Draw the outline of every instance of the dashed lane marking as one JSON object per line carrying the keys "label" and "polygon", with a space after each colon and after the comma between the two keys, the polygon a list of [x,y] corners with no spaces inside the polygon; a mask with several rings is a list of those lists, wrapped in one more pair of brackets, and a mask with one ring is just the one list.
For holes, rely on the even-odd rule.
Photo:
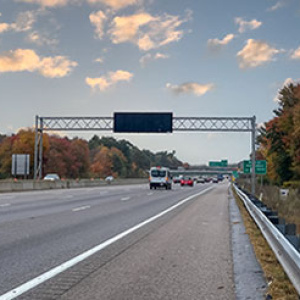
{"label": "dashed lane marking", "polygon": [[81,206],[83,207],[78,207],[71,210],[74,212],[85,210],[91,207],[92,206]]}

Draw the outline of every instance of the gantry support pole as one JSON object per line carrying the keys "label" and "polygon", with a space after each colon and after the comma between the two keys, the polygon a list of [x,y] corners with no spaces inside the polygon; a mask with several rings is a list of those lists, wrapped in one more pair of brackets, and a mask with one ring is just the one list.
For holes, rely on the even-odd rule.
{"label": "gantry support pole", "polygon": [[39,135],[39,118],[37,114],[35,117],[35,138],[34,155],[34,180],[38,179],[37,178],[38,170],[38,153]]}
{"label": "gantry support pole", "polygon": [[253,116],[251,122],[251,156],[252,154],[251,159],[252,164],[251,171],[251,193],[254,197],[255,195],[255,189],[256,177],[255,172],[256,154],[255,144],[256,142],[256,118],[257,117]]}

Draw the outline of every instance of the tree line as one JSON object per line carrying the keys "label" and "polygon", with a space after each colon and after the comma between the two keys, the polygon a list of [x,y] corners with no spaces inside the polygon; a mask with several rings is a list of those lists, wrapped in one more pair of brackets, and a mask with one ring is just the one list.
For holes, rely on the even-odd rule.
{"label": "tree line", "polygon": [[[98,177],[103,178],[110,175],[117,177],[147,177],[150,167],[159,165],[171,168],[176,168],[184,164],[176,157],[175,151],[170,152],[164,151],[154,153],[149,150],[141,150],[136,146],[126,140],[117,140],[112,137],[99,137],[95,135],[88,141],[76,137],[71,139],[67,137],[62,137],[55,135],[43,134],[43,174],[50,173],[57,173],[63,178],[77,178]],[[34,146],[35,134],[33,129],[22,129],[18,133],[11,136],[0,134],[0,178],[7,178],[11,177],[11,172],[12,154],[30,154],[30,173],[32,178],[33,174]]]}
{"label": "tree line", "polygon": [[268,178],[273,184],[281,185],[290,181],[300,181],[300,84],[294,84],[292,83],[285,86],[279,91],[278,102],[278,108],[274,110],[274,117],[263,125],[260,131],[258,138],[259,147],[258,152],[261,157],[267,160],[268,166]]}

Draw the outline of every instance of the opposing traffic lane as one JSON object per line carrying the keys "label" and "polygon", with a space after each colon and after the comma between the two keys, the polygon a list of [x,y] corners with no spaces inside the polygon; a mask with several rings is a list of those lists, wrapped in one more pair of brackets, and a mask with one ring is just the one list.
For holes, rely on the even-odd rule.
{"label": "opposing traffic lane", "polygon": [[147,185],[112,187],[76,190],[21,193],[10,195],[0,195],[0,202],[0,252],[1,266],[0,295],[83,252],[117,234],[158,213],[188,196],[208,186],[200,185],[193,188],[181,188],[177,186],[171,191],[158,190],[150,191]]}

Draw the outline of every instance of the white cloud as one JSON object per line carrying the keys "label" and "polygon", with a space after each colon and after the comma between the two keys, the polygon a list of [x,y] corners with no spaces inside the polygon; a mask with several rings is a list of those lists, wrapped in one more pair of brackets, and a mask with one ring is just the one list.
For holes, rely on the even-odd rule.
{"label": "white cloud", "polygon": [[39,10],[31,11],[25,11],[18,14],[15,22],[8,24],[10,23],[0,23],[0,33],[5,31],[9,31],[9,30],[17,32],[24,32],[32,30],[33,26],[36,21],[38,16],[45,12],[41,9],[37,9]]}
{"label": "white cloud", "polygon": [[41,35],[38,31],[34,31],[29,34],[28,33],[27,40],[30,42],[35,44],[39,46],[45,45],[50,46],[54,46],[58,44],[58,40],[49,38],[46,36]]}
{"label": "white cloud", "polygon": [[98,57],[100,58],[97,58],[93,61],[99,63],[103,63],[104,62],[104,58],[102,57]]}
{"label": "white cloud", "polygon": [[59,77],[63,77],[69,74],[76,65],[77,67],[77,63],[69,60],[65,56],[47,57],[43,58],[38,56],[34,50],[28,49],[19,49],[7,52],[0,54],[0,73],[9,72],[20,72],[25,71],[34,72],[38,72],[44,76],[50,78]]}
{"label": "white cloud", "polygon": [[76,62],[68,60],[66,57],[62,56],[58,56],[54,57],[47,57],[41,60],[41,61],[38,68],[39,73],[43,75],[44,77],[53,78],[58,78],[67,76],[72,70],[72,69],[78,65]]}
{"label": "white cloud", "polygon": [[294,51],[293,52],[291,56],[292,59],[300,60],[300,47],[298,48]]}
{"label": "white cloud", "polygon": [[279,0],[281,1],[277,1],[274,5],[267,9],[267,11],[275,11],[283,7],[285,4],[283,0]]}
{"label": "white cloud", "polygon": [[10,28],[10,24],[6,23],[0,23],[0,33],[2,33],[9,30]]}
{"label": "white cloud", "polygon": [[211,48],[213,50],[218,50],[222,48],[224,46],[228,44],[234,39],[235,35],[233,34],[228,34],[221,40],[216,38],[214,39],[209,39],[207,43],[210,49]]}
{"label": "white cloud", "polygon": [[159,53],[153,54],[147,53],[147,54],[141,57],[140,62],[141,65],[144,66],[151,61],[162,59],[168,59],[169,57],[169,55],[161,53],[157,52]]}
{"label": "white cloud", "polygon": [[174,93],[178,95],[179,94],[193,94],[197,96],[201,96],[205,94],[214,88],[214,84],[211,83],[207,84],[201,84],[193,82],[190,82],[179,85],[173,85],[169,83],[166,84],[166,87]]}
{"label": "white cloud", "polygon": [[237,17],[236,19],[235,17],[235,22],[238,26],[239,24],[239,30],[238,28],[239,33],[242,33],[248,30],[253,30],[259,28],[262,24],[262,22],[258,21],[255,19],[254,19],[250,21],[246,21],[242,18],[241,17]]}
{"label": "white cloud", "polygon": [[133,5],[136,5],[140,3],[142,1],[138,0],[87,0],[88,3],[93,4],[103,4],[107,6],[112,9],[117,10]]}
{"label": "white cloud", "polygon": [[181,19],[180,17],[166,14],[162,16],[153,16],[147,13],[139,13],[129,16],[115,17],[112,22],[109,32],[112,42],[116,44],[126,42],[130,42],[138,46],[140,50],[146,51],[160,47],[179,40],[183,37],[183,31],[178,29],[183,23],[190,20],[190,12],[188,12],[186,17]]}
{"label": "white cloud", "polygon": [[274,56],[280,52],[282,51],[274,48],[273,48],[267,43],[263,41],[253,40],[254,39],[249,39],[248,38],[247,43],[243,49],[237,53],[237,56],[239,60],[239,64],[240,68],[251,68],[259,66],[272,60],[274,60]]}
{"label": "white cloud", "polygon": [[87,77],[85,81],[87,85],[88,85],[95,90],[98,88],[100,91],[104,91],[118,83],[118,82],[123,81],[129,82],[132,78],[133,74],[129,72],[121,70],[117,70],[116,72],[110,72],[106,75],[97,78],[93,78]]}
{"label": "white cloud", "polygon": [[89,17],[90,21],[95,27],[95,31],[96,37],[98,37],[100,39],[103,37],[104,33],[103,26],[104,28],[104,22],[105,22],[107,18],[103,11],[99,10],[98,12],[92,13],[91,13]]}
{"label": "white cloud", "polygon": [[33,4],[37,4],[44,7],[51,7],[64,6],[68,3],[72,1],[74,2],[74,0],[16,0],[19,2],[29,3]]}

